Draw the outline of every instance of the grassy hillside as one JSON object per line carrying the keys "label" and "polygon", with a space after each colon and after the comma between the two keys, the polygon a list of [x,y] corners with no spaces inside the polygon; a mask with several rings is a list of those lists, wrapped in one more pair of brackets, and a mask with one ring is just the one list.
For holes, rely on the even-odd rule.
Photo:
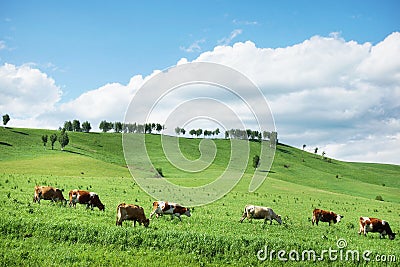
{"label": "grassy hillside", "polygon": [[[218,266],[229,264],[240,266],[271,264],[270,259],[265,262],[257,260],[256,253],[267,245],[272,250],[308,250],[337,249],[336,243],[339,238],[347,239],[347,249],[371,250],[373,255],[395,255],[399,261],[399,240],[379,239],[378,234],[370,234],[366,237],[357,235],[359,215],[387,219],[395,232],[399,232],[400,216],[400,166],[344,162],[333,160],[324,160],[320,157],[289,146],[278,145],[272,169],[267,179],[255,193],[249,193],[247,189],[251,178],[251,167],[248,168],[243,178],[231,192],[221,199],[209,205],[195,208],[190,218],[184,217],[182,222],[175,220],[171,222],[167,216],[152,220],[149,228],[138,227],[134,228],[127,221],[122,228],[115,226],[116,207],[120,202],[136,203],[144,207],[146,214],[150,213],[153,199],[141,190],[130,176],[123,155],[120,134],[108,133],[69,133],[70,143],[63,152],[57,142],[54,151],[49,144],[44,148],[41,142],[41,135],[54,133],[48,130],[0,128],[0,232],[2,236],[0,243],[0,265],[44,265],[48,266],[95,265],[147,266],[156,265],[207,265]],[[69,190],[76,188],[86,189],[97,192],[106,207],[106,212],[86,210],[83,205],[74,209],[43,201],[40,205],[32,203],[33,187],[37,184],[58,186],[67,195]],[[193,177],[174,168],[163,156],[159,135],[147,135],[146,142],[149,154],[157,167],[161,167],[167,178],[174,182],[197,186],[209,178],[203,172]],[[271,207],[282,216],[284,224],[280,225],[276,223],[263,227],[260,221],[238,223],[244,206],[249,203]],[[319,207],[333,210],[345,216],[342,222],[330,227],[326,224],[312,227],[310,221],[313,207]],[[229,160],[229,140],[214,140],[218,151],[217,157],[208,171],[222,171]],[[200,156],[198,145],[201,140],[180,138],[180,148],[186,157],[195,159]],[[259,143],[251,143],[250,159],[256,153]],[[321,263],[325,265],[333,264],[325,258]],[[374,200],[377,195],[383,196],[384,201]],[[279,262],[275,254],[274,265]],[[296,266],[300,262],[288,262]],[[307,260],[304,265],[314,263]],[[338,264],[350,263],[343,261]]]}

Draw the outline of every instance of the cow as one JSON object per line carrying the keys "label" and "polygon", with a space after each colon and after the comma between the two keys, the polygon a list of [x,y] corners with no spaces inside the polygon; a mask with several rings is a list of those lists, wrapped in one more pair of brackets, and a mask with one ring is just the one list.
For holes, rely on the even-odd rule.
{"label": "cow", "polygon": [[282,224],[281,216],[276,214],[271,208],[267,207],[258,206],[252,205],[246,205],[242,216],[240,220],[241,224],[246,217],[251,223],[252,219],[264,219],[264,225],[268,219],[270,221],[270,225],[272,224],[272,220],[276,220],[279,224]]}
{"label": "cow", "polygon": [[118,205],[117,210],[117,216],[116,225],[118,226],[122,226],[122,222],[125,220],[129,220],[133,221],[133,226],[135,227],[137,221],[140,223],[138,224],[142,224],[146,227],[150,226],[149,225],[149,219],[146,218],[143,208],[137,205],[131,204],[122,203]]}
{"label": "cow", "polygon": [[339,223],[344,216],[342,215],[337,214],[331,211],[328,211],[316,208],[316,209],[313,210],[312,223],[313,226],[315,222],[317,226],[319,221],[324,222],[328,222],[330,227],[331,223]]}
{"label": "cow", "polygon": [[153,210],[150,215],[150,220],[156,213],[156,217],[162,216],[164,214],[170,214],[171,216],[171,220],[173,220],[174,216],[178,217],[180,221],[182,221],[181,216],[181,215],[185,215],[189,217],[191,216],[190,209],[182,206],[178,204],[170,202],[159,201],[155,201],[154,203],[153,201]]}
{"label": "cow", "polygon": [[33,203],[38,202],[40,205],[40,200],[42,199],[46,200],[50,200],[54,202],[57,201],[62,201],[65,205],[67,201],[64,197],[61,190],[57,188],[50,186],[35,186],[34,189],[34,194]]}
{"label": "cow", "polygon": [[95,207],[99,208],[100,211],[104,211],[106,206],[102,204],[100,200],[98,195],[96,193],[87,191],[85,190],[79,190],[75,189],[70,191],[69,192],[69,205],[75,207],[76,207],[76,203],[82,204],[86,204],[88,209],[89,207],[93,210],[94,206]]}
{"label": "cow", "polygon": [[376,232],[380,233],[380,238],[384,238],[386,234],[390,238],[388,239],[393,240],[394,239],[396,234],[392,232],[392,231],[387,221],[375,218],[365,217],[360,217],[359,222],[360,227],[358,232],[359,234],[363,233],[365,237],[368,231],[369,232]]}

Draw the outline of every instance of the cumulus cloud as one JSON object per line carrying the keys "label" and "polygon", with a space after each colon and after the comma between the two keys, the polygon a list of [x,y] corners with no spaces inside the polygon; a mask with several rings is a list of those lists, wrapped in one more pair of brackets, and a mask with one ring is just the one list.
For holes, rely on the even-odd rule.
{"label": "cumulus cloud", "polygon": [[[202,54],[195,60],[200,61],[216,62],[230,66],[242,72],[254,81],[260,88],[269,101],[275,120],[281,141],[300,147],[304,144],[325,148],[328,155],[337,156],[343,159],[354,160],[382,161],[400,163],[396,158],[384,155],[400,152],[400,148],[383,145],[386,141],[390,144],[396,144],[400,130],[397,123],[400,116],[400,54],[400,33],[393,33],[375,46],[369,43],[360,44],[353,41],[346,41],[337,34],[332,34],[327,37],[315,36],[301,43],[289,47],[273,49],[267,48],[259,48],[251,41],[235,43],[231,46],[219,46],[208,52]],[[371,142],[376,142],[375,153],[368,154],[361,150],[354,150],[353,144],[367,149],[372,147]],[[340,154],[338,148],[342,149]]]}
{"label": "cumulus cloud", "polygon": [[[400,164],[397,156],[400,152],[400,48],[400,33],[396,32],[389,35],[378,44],[365,43],[361,44],[354,41],[345,41],[337,32],[328,36],[316,36],[295,45],[281,48],[263,48],[250,41],[228,45],[242,30],[234,30],[229,37],[220,40],[221,45],[201,54],[194,62],[213,62],[229,66],[241,72],[252,80],[260,89],[267,99],[274,115],[279,138],[281,142],[300,147],[304,144],[309,148],[319,147],[321,152],[325,151],[327,156],[346,160],[383,162]],[[156,71],[147,77],[134,76],[128,84],[110,83],[93,90],[86,92],[77,98],[65,103],[60,103],[62,93],[60,87],[44,73],[28,65],[17,66],[6,64],[0,67],[0,109],[8,111],[15,122],[25,123],[30,126],[39,126],[54,125],[58,126],[66,119],[89,120],[95,128],[100,120],[123,120],[126,109],[131,99],[142,85],[160,71]],[[181,95],[171,99],[171,104],[178,105]],[[243,90],[244,98],[252,98],[251,94]],[[176,65],[187,63],[188,59],[182,58]],[[232,101],[222,96],[219,101]],[[168,103],[162,103],[168,111]]]}
{"label": "cumulus cloud", "polygon": [[0,67],[0,110],[5,113],[8,113],[14,121],[10,121],[10,123],[14,123],[18,121],[13,119],[19,119],[21,123],[25,120],[31,121],[30,125],[32,125],[35,117],[54,111],[57,102],[61,99],[62,91],[60,87],[56,85],[54,80],[46,74],[28,64],[20,66],[16,66],[11,64],[6,63]]}

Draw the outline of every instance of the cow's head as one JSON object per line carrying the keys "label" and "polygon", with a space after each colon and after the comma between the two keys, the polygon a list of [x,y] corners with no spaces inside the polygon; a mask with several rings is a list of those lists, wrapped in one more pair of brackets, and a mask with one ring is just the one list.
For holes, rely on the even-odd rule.
{"label": "cow's head", "polygon": [[150,223],[150,221],[148,218],[143,221],[143,225],[146,227],[148,227]]}
{"label": "cow's head", "polygon": [[388,236],[390,240],[394,240],[396,235],[396,233],[391,233],[393,234],[389,234]]}
{"label": "cow's head", "polygon": [[276,220],[279,224],[283,224],[282,223],[281,215],[276,215],[275,220],[276,218]]}
{"label": "cow's head", "polygon": [[191,216],[190,210],[191,209],[187,208],[184,214],[189,217]]}
{"label": "cow's head", "polygon": [[335,223],[339,223],[344,216],[343,215],[339,215],[339,213],[336,217],[336,219]]}
{"label": "cow's head", "polygon": [[100,211],[105,211],[105,205],[101,203],[100,203],[96,206],[98,207]]}

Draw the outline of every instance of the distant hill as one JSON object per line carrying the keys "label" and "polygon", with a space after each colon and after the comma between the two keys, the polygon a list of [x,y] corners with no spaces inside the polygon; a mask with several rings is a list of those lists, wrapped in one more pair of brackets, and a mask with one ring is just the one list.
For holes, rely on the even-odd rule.
{"label": "distant hill", "polygon": [[[400,166],[384,164],[344,162],[332,159],[324,159],[320,156],[283,144],[278,143],[273,164],[268,177],[296,184],[327,191],[374,199],[379,195],[386,201],[400,203],[399,191],[400,187]],[[0,127],[0,161],[8,161],[21,160],[42,157],[52,157],[61,153],[70,153],[92,158],[121,167],[126,166],[121,143],[122,133],[91,133],[69,132],[70,142],[64,152],[60,152],[60,143],[56,141],[53,152],[51,149],[50,138],[45,149],[41,140],[41,136],[46,134],[49,136],[54,133],[59,134],[59,131],[41,129],[5,128]],[[179,178],[183,175],[172,166],[164,156],[159,135],[146,135],[146,142],[155,165],[161,167],[168,178]],[[229,158],[230,140],[216,139],[217,149],[221,152],[213,163],[213,168],[217,170],[225,168]],[[189,158],[195,159],[199,157],[198,145],[201,139],[193,139],[180,137],[180,150]],[[250,162],[247,171],[251,173],[251,159],[260,144],[256,142],[251,142]]]}

